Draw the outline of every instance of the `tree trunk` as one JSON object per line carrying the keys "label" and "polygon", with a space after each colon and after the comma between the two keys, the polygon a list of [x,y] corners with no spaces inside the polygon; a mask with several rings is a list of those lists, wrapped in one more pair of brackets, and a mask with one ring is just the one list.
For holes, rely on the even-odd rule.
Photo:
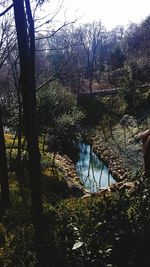
{"label": "tree trunk", "polygon": [[[16,26],[18,43],[20,63],[21,79],[21,89],[23,109],[23,117],[25,133],[26,138],[27,142],[27,146],[29,157],[30,176],[31,184],[31,200],[33,216],[33,220],[35,231],[35,239],[38,255],[38,265],[42,267],[42,250],[41,248],[43,240],[43,232],[42,203],[41,180],[41,175],[40,156],[38,144],[37,124],[36,119],[36,105],[35,82],[35,62],[34,64],[35,57],[34,40],[35,42],[34,33],[34,25],[33,21],[29,20],[29,16],[31,20],[32,18],[30,13],[30,5],[29,1],[25,1],[26,5],[27,18],[25,14],[24,1],[22,0],[13,0],[14,7],[15,21]],[[27,25],[29,25],[29,32],[27,26]]]}
{"label": "tree trunk", "polygon": [[22,152],[21,148],[22,142],[21,138],[22,138],[21,120],[22,114],[22,107],[20,91],[20,85],[19,85],[17,90],[18,102],[19,107],[18,110],[19,115],[18,116],[17,134],[18,140],[17,154],[16,171],[16,175],[18,180],[20,192],[22,199],[25,200],[24,196],[23,187],[23,177],[24,173],[23,172],[23,168],[21,160],[21,156]]}
{"label": "tree trunk", "polygon": [[7,159],[6,155],[6,151],[4,135],[2,120],[1,113],[0,111],[0,172],[1,190],[1,201],[2,209],[4,210],[10,207],[10,196],[9,191],[8,176]]}

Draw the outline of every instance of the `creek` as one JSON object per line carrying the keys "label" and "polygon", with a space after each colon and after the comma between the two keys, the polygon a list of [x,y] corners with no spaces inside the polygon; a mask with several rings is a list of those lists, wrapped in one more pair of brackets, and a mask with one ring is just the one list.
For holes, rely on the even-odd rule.
{"label": "creek", "polygon": [[98,192],[100,188],[101,189],[110,187],[111,184],[116,183],[109,171],[108,167],[105,165],[103,161],[99,159],[95,153],[94,153],[92,148],[89,144],[85,143],[79,143],[79,147],[78,145],[79,150],[77,159],[76,164],[76,169],[79,176],[86,189],[87,189],[91,192]]}

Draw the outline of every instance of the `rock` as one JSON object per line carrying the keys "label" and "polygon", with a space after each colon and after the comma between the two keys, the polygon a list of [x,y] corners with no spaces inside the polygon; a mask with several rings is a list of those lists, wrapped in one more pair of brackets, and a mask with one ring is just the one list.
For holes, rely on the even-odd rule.
{"label": "rock", "polygon": [[126,179],[128,175],[126,174],[128,173],[124,173],[122,177],[124,179]]}
{"label": "rock", "polygon": [[105,196],[111,193],[111,189],[109,188],[102,188],[104,189],[100,189],[100,191],[96,193],[92,193],[91,196],[92,197],[100,197]]}
{"label": "rock", "polygon": [[137,181],[133,181],[135,182],[119,182],[115,184],[111,185],[110,189],[111,189],[112,192],[119,190],[126,190],[133,191],[137,190],[138,186],[139,186],[139,182]]}
{"label": "rock", "polygon": [[83,199],[91,197],[91,194],[90,193],[86,193],[85,195],[81,197]]}
{"label": "rock", "polygon": [[122,187],[121,185],[119,189],[122,190],[123,188],[123,190],[127,189],[131,191],[134,191],[136,188],[137,190],[137,188],[139,184],[139,182],[137,181],[133,182],[126,182],[122,184]]}
{"label": "rock", "polygon": [[134,117],[127,114],[125,114],[120,121],[120,123],[122,126],[126,126],[137,127],[137,122],[134,118]]}

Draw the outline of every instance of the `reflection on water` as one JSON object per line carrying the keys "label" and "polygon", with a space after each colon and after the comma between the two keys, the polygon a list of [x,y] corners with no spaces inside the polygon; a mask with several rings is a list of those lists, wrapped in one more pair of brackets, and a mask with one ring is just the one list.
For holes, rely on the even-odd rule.
{"label": "reflection on water", "polygon": [[92,192],[96,192],[101,188],[105,188],[110,186],[110,184],[115,183],[115,181],[112,177],[107,167],[97,156],[93,151],[90,145],[84,143],[80,143],[79,146],[79,151],[78,158],[76,166],[77,172],[81,180],[84,184],[86,188]]}

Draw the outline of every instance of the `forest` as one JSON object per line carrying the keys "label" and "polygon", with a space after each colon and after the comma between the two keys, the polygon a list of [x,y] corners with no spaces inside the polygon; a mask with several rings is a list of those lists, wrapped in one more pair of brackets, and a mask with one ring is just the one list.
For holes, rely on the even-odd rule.
{"label": "forest", "polygon": [[44,15],[39,12],[46,4],[47,0],[2,0],[0,4],[0,267],[61,267],[137,267],[150,266],[149,240],[150,236],[150,87],[150,16],[146,17],[140,24],[130,23],[127,28],[120,25],[109,31],[103,26],[101,20],[79,25],[76,20],[70,21],[64,19],[60,24],[54,23],[62,7],[63,0],[58,3],[54,13],[49,10]]}

